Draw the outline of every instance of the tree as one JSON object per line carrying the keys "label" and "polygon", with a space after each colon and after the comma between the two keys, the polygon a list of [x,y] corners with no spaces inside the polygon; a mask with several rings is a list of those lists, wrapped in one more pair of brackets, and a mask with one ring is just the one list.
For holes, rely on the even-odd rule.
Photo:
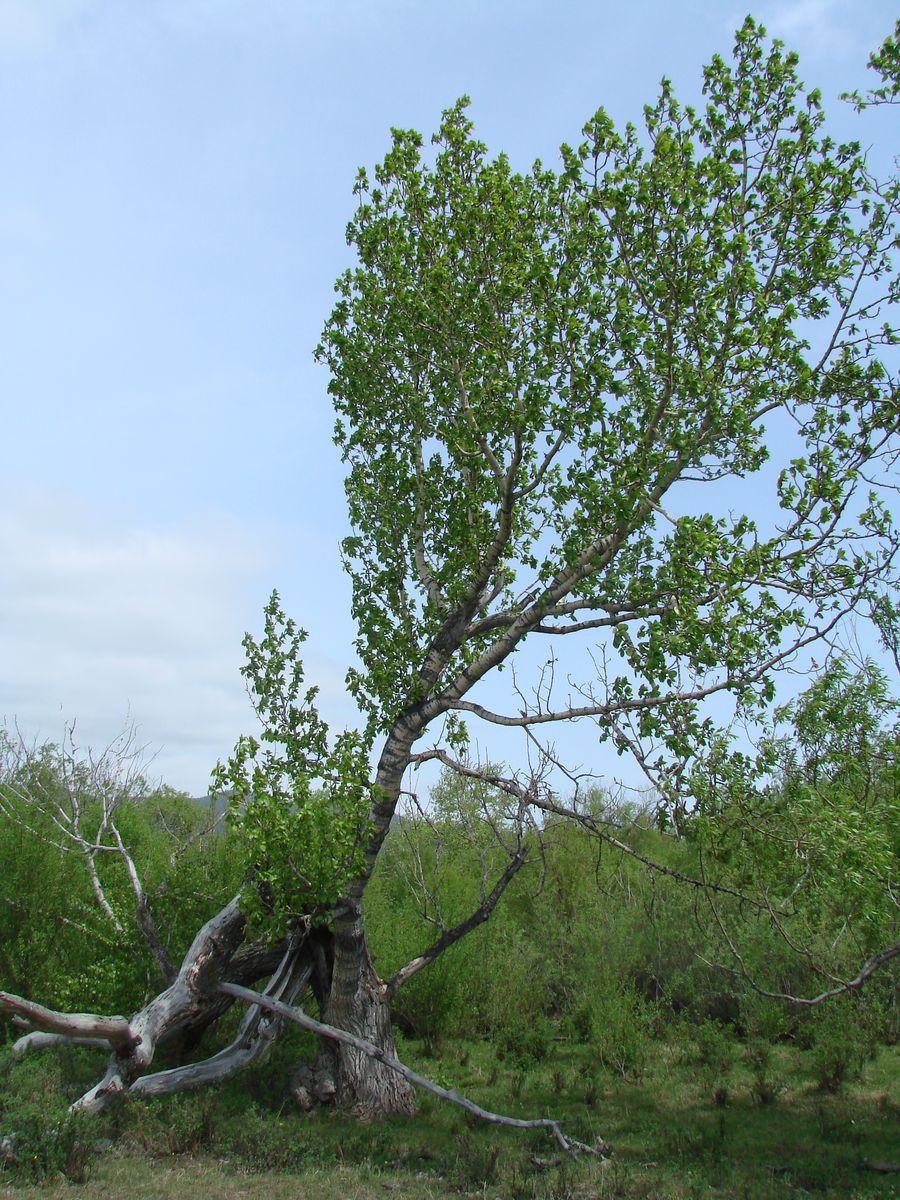
{"label": "tree", "polygon": [[[547,740],[558,723],[594,722],[598,745],[632,755],[655,785],[663,811],[683,820],[705,760],[721,751],[723,729],[759,719],[776,695],[776,678],[894,584],[898,538],[886,498],[898,451],[898,389],[885,354],[897,339],[888,314],[897,292],[890,255],[896,239],[897,195],[877,185],[857,144],[838,145],[826,133],[820,96],[799,83],[796,58],[749,19],[737,35],[731,64],[717,57],[704,72],[704,110],[681,106],[666,80],[639,130],[618,131],[602,109],[587,123],[580,144],[561,148],[561,167],[519,172],[475,139],[464,99],[445,113],[430,155],[415,132],[396,130],[384,161],[356,178],[357,207],[346,234],[359,263],[342,275],[317,355],[329,368],[352,532],[342,545],[358,633],[349,686],[365,719],[362,732],[331,737],[305,687],[299,652],[304,635],[272,599],[261,642],[248,637],[246,674],[263,729],[261,740],[243,739],[219,777],[236,791],[239,822],[254,852],[251,887],[200,932],[174,983],[119,1030],[106,1078],[83,1102],[90,1108],[116,1091],[164,1086],[145,1072],[158,1041],[221,994],[252,996],[224,983],[251,916],[264,917],[285,955],[280,980],[295,995],[310,982],[324,1023],[319,1058],[297,1082],[304,1101],[331,1100],[366,1113],[411,1109],[410,1088],[394,1067],[389,1003],[396,982],[379,979],[366,948],[362,898],[411,769],[433,760],[504,793],[515,829],[505,867],[470,919],[442,932],[434,952],[458,938],[529,857],[531,813],[567,814],[615,845],[614,833],[575,800],[561,802],[557,781],[580,782]],[[470,750],[473,725],[519,730],[529,750],[527,769],[503,772],[484,766]],[[516,699],[504,708],[491,681],[509,666]],[[271,998],[252,993],[265,1010],[283,1012]]]}
{"label": "tree", "polygon": [[808,1007],[858,987],[900,952],[900,904],[896,887],[900,862],[900,822],[898,702],[890,696],[885,674],[870,658],[853,665],[846,655],[833,657],[803,693],[775,713],[775,724],[760,737],[753,762],[741,751],[710,759],[707,779],[697,780],[693,830],[709,854],[728,862],[730,876],[740,887],[762,880],[760,915],[789,946],[795,959],[825,984],[814,996],[796,995],[783,980],[775,992],[751,971],[713,895],[708,896],[713,917],[735,966],[725,968],[743,976],[756,992]]}

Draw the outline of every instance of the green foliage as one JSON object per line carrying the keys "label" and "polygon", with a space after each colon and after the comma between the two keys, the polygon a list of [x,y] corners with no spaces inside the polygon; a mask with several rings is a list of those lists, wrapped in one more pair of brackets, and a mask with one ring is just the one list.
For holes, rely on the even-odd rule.
{"label": "green foliage", "polygon": [[706,1019],[690,1028],[690,1035],[694,1049],[692,1060],[700,1066],[704,1086],[716,1106],[724,1106],[730,1099],[735,1065],[736,1047],[733,1032],[717,1022]]}
{"label": "green foliage", "polygon": [[[761,740],[754,764],[741,752],[723,751],[704,779],[694,783],[702,804],[688,831],[734,885],[749,889],[765,888],[767,909],[759,916],[763,926],[748,941],[744,925],[741,954],[753,978],[790,981],[802,968],[785,953],[788,939],[833,976],[851,978],[867,956],[896,940],[898,915],[895,897],[900,874],[900,749],[896,723],[898,702],[890,695],[884,673],[870,661],[855,667],[835,657],[797,699],[777,712],[778,724]],[[786,936],[773,960],[766,931],[766,915]],[[755,777],[764,780],[756,789],[747,783]]]}
{"label": "green foliage", "polygon": [[900,95],[900,21],[896,21],[893,33],[887,36],[879,50],[870,56],[869,67],[877,72],[884,79],[882,86],[872,89],[863,97],[856,91],[843,97],[851,100],[858,110],[875,105],[895,103]]}
{"label": "green foliage", "polygon": [[[129,1013],[138,1007],[146,993],[159,987],[159,972],[135,926],[135,898],[121,856],[108,850],[94,856],[98,879],[120,929],[98,905],[81,850],[61,836],[53,816],[70,811],[70,796],[75,794],[87,843],[98,839],[102,814],[97,787],[102,782],[82,764],[71,763],[61,747],[48,744],[18,757],[7,734],[0,730],[0,980],[3,988],[62,1009]],[[209,830],[209,812],[198,803],[166,786],[153,786],[137,775],[116,798],[115,821],[135,862],[163,944],[176,961],[188,947],[198,927],[236,891],[245,869],[241,851],[234,839]]]}
{"label": "green foliage", "polygon": [[786,1088],[786,1081],[779,1072],[774,1057],[772,1045],[768,1041],[757,1039],[749,1044],[743,1056],[752,1074],[751,1095],[755,1103],[762,1105],[772,1105]]}
{"label": "green foliage", "polygon": [[[617,130],[602,109],[588,123],[578,146],[563,146],[561,172],[541,164],[521,173],[475,138],[465,97],[445,112],[429,154],[415,131],[395,130],[385,160],[357,177],[358,206],[346,233],[359,262],[337,280],[338,297],[317,354],[329,367],[352,531],[344,544],[362,665],[350,682],[373,727],[387,732],[403,712],[442,714],[547,619],[563,630],[580,615],[630,612],[628,620],[592,621],[612,637],[607,703],[597,705],[600,736],[624,750],[635,736],[654,743],[653,767],[697,755],[714,737],[715,723],[701,718],[692,688],[729,690],[744,711],[772,698],[771,665],[809,621],[852,608],[888,568],[897,545],[888,510],[859,474],[892,435],[896,398],[877,349],[894,338],[852,300],[888,271],[893,212],[875,196],[858,145],[837,145],[825,134],[820,96],[802,90],[795,57],[748,19],[737,35],[732,64],[716,56],[705,72],[705,110],[681,106],[667,80],[645,114],[645,130]],[[772,503],[781,516],[769,529],[716,505],[717,484],[759,474],[771,457]],[[765,438],[773,413],[783,413],[785,437]],[[814,338],[830,345],[825,355],[809,350]],[[671,492],[677,517],[661,507]]]}
{"label": "green foliage", "polygon": [[0,1176],[5,1175],[12,1181],[18,1183],[47,1183],[62,1177],[71,1184],[86,1184],[90,1178],[96,1153],[88,1120],[76,1114],[63,1114],[54,1120],[42,1106],[22,1105],[15,1110],[15,1132],[10,1138],[8,1151],[0,1163]]}
{"label": "green foliage", "polygon": [[[886,720],[894,710],[881,675],[869,666],[857,674],[836,662],[782,714],[784,726],[772,743],[777,769],[761,800],[772,821],[750,830],[753,797],[728,794],[715,823],[703,813],[682,822],[683,834],[655,827],[650,815],[610,806],[599,793],[590,802],[598,815],[615,824],[617,837],[667,871],[697,878],[718,866],[718,884],[768,889],[772,901],[796,883],[793,832],[801,828],[816,853],[813,891],[798,891],[778,918],[731,895],[712,893],[712,899],[602,844],[584,828],[553,818],[542,828],[542,862],[522,871],[508,888],[491,920],[406,984],[395,999],[395,1014],[402,1027],[435,1045],[443,1039],[479,1031],[512,1054],[527,1052],[525,1031],[541,1030],[542,1017],[593,1048],[598,1063],[629,1078],[641,1074],[655,1038],[687,1021],[707,1068],[711,1093],[733,1094],[727,1066],[735,1033],[767,1046],[791,1039],[816,1048],[825,1075],[836,1048],[825,1015],[760,994],[740,973],[729,977],[713,964],[733,962],[723,928],[741,949],[742,966],[749,978],[802,997],[822,990],[820,964],[851,977],[870,943],[892,936],[888,882],[894,879],[896,743]],[[408,881],[417,878],[432,910],[456,921],[476,904],[486,848],[494,844],[490,808],[466,806],[467,786],[445,774],[436,789],[435,817],[429,824],[399,825],[391,832],[366,896],[369,937],[384,976],[422,951],[435,937],[419,910]],[[874,1038],[889,1036],[892,980],[888,976],[834,1011],[847,1064],[859,1061]],[[821,815],[801,803],[816,787],[826,800],[840,789],[845,810],[864,804],[868,823],[862,833],[869,871],[883,871],[864,893],[848,864],[862,861],[834,806],[826,831],[817,828]],[[778,1090],[767,1063],[759,1063],[759,1094]]]}
{"label": "green foliage", "polygon": [[238,1114],[230,1121],[216,1126],[215,1139],[209,1139],[218,1151],[233,1157],[244,1169],[256,1172],[275,1171],[303,1172],[311,1167],[334,1161],[337,1155],[317,1137],[315,1129],[298,1127],[294,1122],[254,1105]]}
{"label": "green foliage", "polygon": [[611,983],[607,989],[597,994],[589,1010],[589,1045],[596,1054],[598,1062],[606,1069],[629,1079],[641,1078],[650,1048],[650,1040],[653,1030],[653,1019],[651,1006],[631,989]]}
{"label": "green foliage", "polygon": [[21,1185],[29,1182],[46,1184],[61,1177],[74,1184],[83,1184],[89,1179],[95,1157],[96,1124],[87,1117],[67,1112],[67,1083],[77,1056],[72,1054],[62,1057],[50,1056],[39,1062],[17,1063],[0,1050],[0,1177]]}
{"label": "green foliage", "polygon": [[820,1090],[837,1093],[847,1081],[861,1076],[866,1061],[874,1055],[880,1030],[883,1026],[883,1015],[873,1011],[874,1006],[860,1001],[853,997],[844,997],[839,1001],[816,1012],[809,1021],[809,1028],[803,1031],[804,1038],[811,1044],[810,1055],[813,1076]]}
{"label": "green foliage", "polygon": [[496,1041],[501,1051],[520,1068],[542,1061],[550,1055],[554,1027],[545,1017],[538,1015],[527,1024],[513,1024],[499,1030],[496,1036]]}
{"label": "green foliage", "polygon": [[314,706],[318,688],[304,688],[304,669],[299,653],[307,634],[282,612],[278,594],[273,592],[265,611],[264,636],[258,643],[249,633],[244,639],[247,661],[242,669],[262,728],[260,738],[241,737],[228,763],[216,766],[214,788],[231,792],[229,819],[245,846],[252,869],[250,884],[243,892],[243,906],[250,916],[282,929],[286,917],[318,915],[334,904],[347,880],[362,869],[367,816],[375,794],[369,782],[368,740],[353,731],[342,732],[329,744],[329,730]]}

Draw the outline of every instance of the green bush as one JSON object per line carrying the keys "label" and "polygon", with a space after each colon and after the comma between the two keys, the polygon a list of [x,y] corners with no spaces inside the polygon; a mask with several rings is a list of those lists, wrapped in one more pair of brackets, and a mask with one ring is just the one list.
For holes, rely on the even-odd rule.
{"label": "green bush", "polygon": [[0,1051],[0,1149],[0,1175],[15,1183],[39,1183],[62,1177],[75,1184],[88,1180],[95,1155],[96,1122],[80,1114],[69,1114],[67,1105],[81,1089],[77,1081],[90,1066],[90,1056],[79,1050],[71,1049],[61,1054],[50,1053],[32,1054],[21,1060],[15,1059],[8,1050]]}
{"label": "green bush", "polygon": [[589,1043],[599,1062],[605,1069],[627,1078],[640,1078],[645,1068],[653,1032],[654,1018],[652,1006],[634,991],[610,986],[599,989],[590,1010],[590,1026]]}
{"label": "green bush", "polygon": [[546,1018],[539,1015],[526,1022],[518,1021],[497,1031],[494,1039],[506,1056],[518,1067],[523,1068],[546,1059],[550,1051],[554,1034],[554,1025]]}
{"label": "green bush", "polygon": [[78,1114],[49,1117],[43,1105],[21,1104],[14,1112],[14,1129],[2,1136],[3,1152],[0,1156],[0,1172],[16,1183],[43,1183],[62,1177],[71,1183],[82,1184],[89,1179],[95,1156],[95,1132],[90,1122]]}
{"label": "green bush", "polygon": [[755,1039],[745,1050],[745,1060],[751,1071],[751,1096],[755,1103],[765,1106],[773,1104],[785,1088],[786,1084],[774,1065],[772,1046],[763,1039]]}
{"label": "green bush", "polygon": [[874,1000],[862,997],[841,997],[829,1005],[819,1007],[808,1019],[806,1033],[810,1049],[810,1063],[813,1077],[820,1090],[832,1093],[838,1092],[849,1078],[861,1075],[865,1060],[873,1054],[882,1025],[883,1016]]}

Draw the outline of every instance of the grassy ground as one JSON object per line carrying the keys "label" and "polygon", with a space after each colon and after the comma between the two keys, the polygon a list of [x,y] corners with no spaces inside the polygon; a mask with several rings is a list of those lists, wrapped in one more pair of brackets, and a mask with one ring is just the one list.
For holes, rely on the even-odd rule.
{"label": "grassy ground", "polygon": [[484,1043],[448,1043],[428,1056],[420,1043],[405,1043],[401,1051],[411,1065],[488,1107],[514,1115],[560,1117],[574,1135],[588,1142],[602,1136],[615,1149],[612,1159],[554,1162],[559,1151],[547,1137],[475,1125],[462,1112],[423,1095],[419,1115],[363,1127],[337,1115],[306,1116],[285,1106],[269,1071],[248,1072],[241,1083],[220,1091],[125,1107],[110,1121],[70,1131],[73,1159],[62,1167],[77,1178],[83,1161],[86,1183],[57,1182],[60,1163],[39,1163],[46,1114],[96,1070],[96,1061],[80,1054],[34,1056],[29,1062],[0,1064],[0,1093],[6,1097],[0,1131],[32,1120],[39,1187],[26,1184],[27,1162],[8,1175],[3,1191],[16,1197],[181,1198],[209,1192],[224,1199],[265,1196],[271,1200],[357,1200],[394,1195],[419,1200],[451,1194],[523,1200],[629,1196],[646,1200],[837,1197],[886,1198],[900,1195],[900,1175],[867,1170],[864,1163],[900,1163],[900,1066],[896,1049],[886,1048],[834,1092],[822,1090],[811,1054],[788,1046],[751,1046],[723,1039],[674,1046],[651,1042],[630,1079],[598,1066],[586,1047],[559,1041],[541,1061],[509,1054],[502,1060]]}

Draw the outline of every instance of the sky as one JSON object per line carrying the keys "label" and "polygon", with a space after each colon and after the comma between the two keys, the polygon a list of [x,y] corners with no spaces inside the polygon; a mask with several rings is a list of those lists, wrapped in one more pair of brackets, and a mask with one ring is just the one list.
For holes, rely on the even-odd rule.
{"label": "sky", "polygon": [[[698,99],[702,65],[716,52],[727,55],[745,8],[712,0],[555,0],[140,0],[0,0],[0,716],[28,739],[59,738],[66,723],[76,720],[80,744],[102,748],[130,721],[147,749],[149,773],[197,795],[207,790],[210,769],[253,724],[240,673],[243,631],[259,629],[266,597],[277,586],[285,607],[310,633],[305,662],[327,718],[339,726],[355,720],[342,680],[352,656],[353,629],[337,545],[346,531],[340,459],[332,443],[326,372],[311,357],[333,299],[333,281],[350,259],[344,237],[356,169],[383,157],[392,125],[431,132],[445,107],[468,92],[478,136],[524,168],[538,155],[549,164],[601,104],[617,122],[638,121],[665,74],[685,101]],[[753,14],[801,55],[801,77],[821,89],[840,133],[859,133],[838,92],[874,82],[865,60],[892,28],[896,7],[885,0],[765,0]]]}

